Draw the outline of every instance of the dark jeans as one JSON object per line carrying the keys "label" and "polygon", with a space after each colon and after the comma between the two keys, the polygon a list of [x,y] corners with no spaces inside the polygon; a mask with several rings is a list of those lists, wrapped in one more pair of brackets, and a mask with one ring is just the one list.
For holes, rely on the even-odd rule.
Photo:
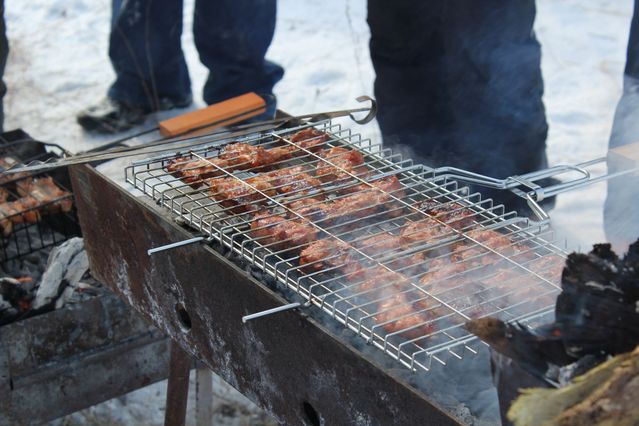
{"label": "dark jeans", "polygon": [[[143,106],[155,111],[164,99],[177,103],[183,103],[191,97],[191,84],[180,41],[182,32],[183,0],[113,0],[113,17],[109,53],[117,77],[109,91],[109,97],[132,105]],[[274,33],[276,10],[276,0],[196,0],[193,25],[194,39],[202,63],[209,69],[210,73],[204,87],[203,99],[209,104],[251,91],[261,94],[272,94],[273,86],[283,77],[283,68],[264,59]]]}
{"label": "dark jeans", "polygon": [[[547,129],[544,106],[542,102],[543,84],[540,66],[540,46],[535,37],[533,27],[536,12],[534,0],[505,1],[501,0],[406,0],[395,2],[383,0],[368,0],[368,21],[371,32],[370,51],[376,75],[375,95],[379,104],[378,119],[385,145],[404,151],[431,166],[454,166],[499,178],[520,174],[546,167],[545,144]],[[491,196],[500,194],[481,191]]]}
{"label": "dark jeans", "polygon": [[3,132],[4,116],[3,100],[7,90],[7,88],[3,80],[5,68],[9,51],[8,41],[6,35],[6,29],[4,15],[4,0],[0,0],[0,132]]}

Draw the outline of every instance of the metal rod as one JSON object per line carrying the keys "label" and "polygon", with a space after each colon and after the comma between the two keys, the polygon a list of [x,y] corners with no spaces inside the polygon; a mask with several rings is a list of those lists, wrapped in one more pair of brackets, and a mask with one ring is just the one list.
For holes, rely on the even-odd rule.
{"label": "metal rod", "polygon": [[245,323],[248,321],[280,312],[281,312],[298,308],[298,307],[303,306],[301,303],[296,302],[274,308],[252,314],[248,315],[242,317],[242,322]]}
{"label": "metal rod", "polygon": [[148,250],[147,253],[149,256],[155,253],[187,245],[202,241],[206,239],[205,237],[197,237],[178,242],[169,244],[162,246],[156,247]]}
{"label": "metal rod", "polygon": [[[227,129],[218,130],[201,136],[180,136],[173,138],[162,138],[146,143],[142,146],[130,147],[126,146],[113,148],[100,152],[88,152],[60,159],[56,159],[35,162],[6,170],[5,173],[12,173],[20,171],[41,171],[76,164],[80,164],[159,152],[172,151],[174,145],[180,146],[182,149],[202,144],[204,138],[213,136],[215,141],[251,135],[257,132],[274,129],[289,122],[297,120],[304,120],[315,121],[347,116],[361,124],[365,124],[374,118],[377,110],[375,100],[366,96],[356,98],[358,102],[371,101],[371,107],[333,111],[322,113],[306,114],[294,117],[280,118],[268,121],[237,126],[232,132]],[[352,114],[356,112],[369,112],[363,119],[357,120]],[[115,143],[119,144],[125,140],[119,140]]]}

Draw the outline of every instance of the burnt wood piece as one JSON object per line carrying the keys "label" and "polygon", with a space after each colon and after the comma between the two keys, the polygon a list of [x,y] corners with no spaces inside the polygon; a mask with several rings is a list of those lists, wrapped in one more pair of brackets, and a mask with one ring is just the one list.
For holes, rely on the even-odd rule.
{"label": "burnt wood piece", "polygon": [[140,388],[166,378],[168,370],[168,339],[156,329],[147,323],[115,295],[109,295],[96,298],[0,327],[0,425],[22,425],[43,423]]}
{"label": "burnt wood piece", "polygon": [[517,324],[507,324],[495,318],[482,318],[469,321],[465,327],[502,354],[512,358],[531,373],[542,377],[551,365],[564,366],[575,362],[586,356],[599,357],[602,362],[606,355],[613,355],[629,351],[639,344],[639,313],[636,308],[639,301],[639,240],[629,247],[629,252],[621,259],[611,249],[609,244],[597,244],[589,254],[573,253],[568,256],[562,275],[562,290],[557,299],[555,310],[555,322],[541,326],[531,331]]}
{"label": "burnt wood piece", "polygon": [[285,304],[285,300],[209,247],[198,245],[186,246],[148,256],[147,249],[191,238],[192,234],[174,223],[167,214],[131,195],[87,166],[73,166],[71,173],[82,228],[93,274],[122,295],[125,300],[169,335],[187,352],[198,358],[227,382],[267,411],[278,421],[284,424],[456,424],[455,420],[423,395],[364,356],[341,338],[331,334],[316,321],[297,312],[290,311],[242,324],[241,316]]}
{"label": "burnt wood piece", "polygon": [[593,250],[589,254],[574,253],[569,255],[562,276],[562,293],[558,296],[555,311],[556,321],[561,333],[567,353],[576,359],[589,354],[607,354],[611,355],[632,351],[639,342],[639,314],[637,308],[639,301],[639,239],[630,246],[627,253],[621,260],[611,249],[610,244],[598,244],[593,246]]}

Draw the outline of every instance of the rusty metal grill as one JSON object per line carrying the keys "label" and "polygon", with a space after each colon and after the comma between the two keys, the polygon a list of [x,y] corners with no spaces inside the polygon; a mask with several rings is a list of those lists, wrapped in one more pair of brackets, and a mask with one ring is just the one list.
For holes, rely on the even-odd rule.
{"label": "rusty metal grill", "polygon": [[[331,136],[314,149],[300,148],[300,141],[292,142],[290,137],[310,126],[268,131],[233,140],[220,141],[185,152],[172,153],[133,163],[125,171],[127,181],[192,228],[216,240],[282,284],[409,368],[429,370],[433,360],[445,364],[450,356],[461,359],[466,352],[476,353],[477,341],[462,327],[468,319],[489,315],[509,321],[530,322],[549,314],[559,289],[557,265],[563,263],[564,253],[552,244],[553,234],[546,224],[519,217],[464,187],[452,176],[413,162],[331,121],[321,121],[312,127]],[[319,166],[332,167],[341,178],[316,186],[282,193],[258,187],[253,178],[264,172],[262,167],[247,168],[225,167],[211,161],[219,156],[226,146],[236,141],[269,149],[293,145],[299,149],[299,155],[269,165],[270,170],[281,170],[300,165],[311,171]],[[321,241],[330,241],[348,249],[347,263],[334,262],[340,251],[314,261],[325,266],[312,269],[313,264],[300,265],[300,249],[309,246],[304,242],[285,244],[281,240],[267,241],[255,233],[276,225],[255,226],[256,212],[292,226],[299,223],[312,227]],[[248,191],[237,205],[229,205],[210,191],[206,181],[187,181],[170,170],[172,164],[182,162],[185,171],[197,160],[215,173],[209,179],[229,179]],[[330,204],[353,196],[355,189],[382,196],[383,203],[375,205],[359,204],[344,221],[333,221],[300,212],[299,201],[306,207]],[[363,154],[366,174],[346,169],[316,150],[341,147]],[[411,225],[420,226],[422,231],[434,232],[435,239],[407,243],[402,233]],[[372,252],[365,242],[371,237],[395,241],[401,235],[401,244]],[[393,176],[401,185],[387,192],[374,183]],[[433,214],[422,207],[426,203],[439,209]],[[496,245],[487,239],[488,234],[502,242]],[[320,193],[324,200],[315,199]]]}

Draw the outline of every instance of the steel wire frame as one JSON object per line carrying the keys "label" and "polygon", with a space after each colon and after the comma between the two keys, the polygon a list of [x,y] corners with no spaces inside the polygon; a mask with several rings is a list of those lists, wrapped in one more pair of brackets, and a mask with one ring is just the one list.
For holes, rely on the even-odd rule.
{"label": "steel wire frame", "polygon": [[[535,272],[527,266],[545,256],[566,255],[552,243],[552,232],[547,225],[531,222],[492,204],[492,200],[482,200],[479,194],[468,194],[467,190],[445,176],[439,176],[431,169],[408,160],[328,120],[291,129],[252,135],[239,140],[224,141],[184,153],[172,153],[134,163],[125,169],[126,180],[196,230],[208,235],[265,272],[412,370],[429,370],[432,360],[446,364],[440,353],[446,353],[461,360],[458,348],[476,353],[471,344],[475,339],[463,327],[464,322],[473,316],[465,313],[484,305],[490,308],[488,315],[497,316],[504,320],[526,322],[546,317],[552,308],[550,303],[535,304],[540,300],[544,302],[559,292],[559,285],[542,276],[545,271]],[[383,312],[374,309],[376,304],[397,294],[362,300],[363,295],[351,291],[359,284],[344,280],[345,274],[339,272],[340,265],[314,272],[305,272],[297,263],[299,256],[289,247],[277,250],[275,246],[283,243],[260,244],[260,239],[251,236],[250,221],[246,213],[233,212],[234,207],[222,207],[205,188],[193,189],[195,182],[185,183],[165,170],[168,163],[182,159],[200,162],[248,187],[250,194],[261,194],[260,203],[281,209],[296,217],[288,217],[284,221],[304,221],[329,237],[349,245],[362,262],[376,265],[392,272],[404,273],[386,265],[419,252],[432,253],[437,249],[465,241],[466,249],[479,248],[483,251],[477,257],[491,255],[508,265],[509,269],[477,267],[479,272],[488,272],[483,280],[498,272],[519,270],[528,278],[534,278],[539,291],[534,297],[517,297],[532,287],[500,292],[478,303],[466,306],[458,304],[493,289],[499,290],[497,282],[472,293],[457,294],[453,290],[463,290],[467,283],[432,294],[419,283],[420,274],[406,276],[412,284],[400,293],[414,293],[420,296],[405,302],[410,305],[429,299],[437,302],[434,306],[404,315],[409,316],[444,308],[445,314],[406,329],[385,333],[384,326],[403,318],[393,318],[382,323],[376,322],[375,316]],[[357,229],[344,229],[349,222],[322,226],[287,207],[292,193],[268,195],[245,181],[263,168],[228,170],[209,161],[220,153],[221,147],[231,142],[241,142],[267,147],[282,143],[297,147],[302,155],[282,161],[278,165],[292,168],[298,165],[315,166],[323,162],[349,176],[345,183],[322,183],[319,189],[333,201],[352,195],[339,192],[356,185],[366,185],[390,198],[396,210],[411,210],[400,217],[389,217],[386,210],[349,220]],[[365,247],[354,247],[352,243],[384,233],[395,235],[407,224],[420,218],[434,220],[436,226],[447,230],[446,238],[418,245],[398,253],[376,253],[374,258],[366,254]],[[359,150],[363,154],[367,168],[375,173],[372,178],[351,173],[331,162],[331,157],[324,158],[288,140],[287,136],[311,126],[329,134],[331,138],[321,144],[322,148],[341,147]],[[460,231],[444,221],[426,214],[414,205],[425,200],[434,200],[473,212],[473,225]],[[478,241],[466,232],[477,229],[496,230],[527,250],[517,252],[510,257]],[[401,184],[401,199],[370,184],[380,178],[395,175]],[[428,325],[434,325],[433,333],[409,339],[401,334]],[[535,257],[524,262],[512,259],[527,252]],[[497,302],[511,296],[515,301],[502,306]],[[369,292],[376,292],[383,287],[392,288],[397,282],[390,282]],[[299,196],[301,200],[315,196],[304,193]],[[453,275],[439,281],[451,279]]]}

